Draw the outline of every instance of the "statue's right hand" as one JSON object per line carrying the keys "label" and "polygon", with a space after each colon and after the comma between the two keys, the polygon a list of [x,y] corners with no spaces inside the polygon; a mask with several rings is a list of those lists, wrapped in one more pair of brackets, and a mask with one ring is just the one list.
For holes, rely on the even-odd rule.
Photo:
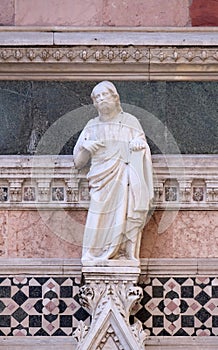
{"label": "statue's right hand", "polygon": [[89,151],[92,155],[93,154],[101,147],[105,147],[104,143],[101,141],[85,140],[84,141],[82,145],[82,147]]}

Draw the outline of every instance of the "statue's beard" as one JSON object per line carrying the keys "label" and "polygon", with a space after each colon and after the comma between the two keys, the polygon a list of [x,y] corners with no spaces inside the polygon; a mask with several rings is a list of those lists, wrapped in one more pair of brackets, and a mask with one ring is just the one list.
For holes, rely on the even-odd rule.
{"label": "statue's beard", "polygon": [[105,101],[98,103],[96,107],[97,107],[98,111],[100,116],[104,117],[112,117],[118,113],[119,111],[117,103],[113,101],[109,102],[110,101]]}

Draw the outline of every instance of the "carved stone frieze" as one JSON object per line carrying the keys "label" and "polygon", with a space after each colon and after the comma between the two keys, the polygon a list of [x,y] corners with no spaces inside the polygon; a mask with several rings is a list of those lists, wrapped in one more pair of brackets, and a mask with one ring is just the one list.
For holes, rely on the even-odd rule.
{"label": "carved stone frieze", "polygon": [[0,62],[4,63],[29,62],[45,62],[50,63],[59,62],[90,63],[94,63],[98,64],[99,62],[112,63],[121,63],[130,62],[135,63],[139,62],[144,63],[165,63],[178,64],[182,63],[205,64],[218,64],[218,51],[216,48],[182,47],[159,47],[137,46],[130,45],[126,47],[108,46],[83,46],[61,47],[12,47],[4,47],[0,48]]}
{"label": "carved stone frieze", "polygon": [[[53,208],[57,206],[59,208],[88,208],[90,199],[88,183],[86,177],[88,169],[84,169],[79,172],[72,166],[73,162],[72,156],[41,156],[35,160],[34,156],[12,156],[8,157],[1,156],[0,179],[0,205],[1,209],[10,207],[13,202],[13,208]],[[218,158],[216,155],[188,156],[179,157],[172,155],[164,156],[156,155],[152,157],[154,173],[154,200],[153,204],[155,208],[163,210],[167,208],[176,209],[187,209],[191,208],[196,210],[203,209],[210,210],[217,209],[218,205]]]}
{"label": "carved stone frieze", "polygon": [[54,48],[50,47],[34,47],[30,48],[18,47],[5,47],[0,49],[0,62],[7,63],[25,62],[26,63],[33,62],[37,63],[42,62],[52,63],[56,62],[73,63],[122,63],[129,62],[133,63],[138,62],[145,63],[149,63],[149,49],[146,47],[129,46],[127,47],[105,46],[74,46],[72,47],[58,47]]}
{"label": "carved stone frieze", "polygon": [[205,48],[193,47],[189,48],[173,47],[170,48],[166,47],[159,48],[150,48],[150,63],[158,63],[179,64],[183,63],[184,64],[218,64],[218,49]]}

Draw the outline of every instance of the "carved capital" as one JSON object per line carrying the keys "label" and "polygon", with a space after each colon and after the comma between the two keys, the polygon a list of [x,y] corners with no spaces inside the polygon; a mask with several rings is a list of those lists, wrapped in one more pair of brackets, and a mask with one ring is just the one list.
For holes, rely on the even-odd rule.
{"label": "carved capital", "polygon": [[[96,281],[87,279],[86,284],[81,287],[79,293],[79,300],[82,306],[89,310],[92,316],[92,322],[88,332],[84,323],[79,325],[73,336],[78,342],[77,350],[101,349],[108,348],[113,344],[117,346],[117,349],[132,349],[139,350],[143,348],[145,340],[147,336],[140,322],[130,325],[129,318],[132,309],[141,299],[143,294],[141,288],[139,287],[132,281],[124,279],[124,274],[121,276],[114,276],[114,280],[108,279],[106,271],[104,271],[105,275],[101,280],[97,277]],[[105,268],[101,267],[103,271]]]}

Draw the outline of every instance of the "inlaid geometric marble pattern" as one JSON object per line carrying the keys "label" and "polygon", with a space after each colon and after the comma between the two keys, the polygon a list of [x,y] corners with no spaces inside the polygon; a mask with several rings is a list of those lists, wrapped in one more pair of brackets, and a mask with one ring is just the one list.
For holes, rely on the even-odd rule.
{"label": "inlaid geometric marble pattern", "polygon": [[68,277],[33,277],[17,276],[15,277],[0,278],[0,336],[63,336],[70,335],[77,327],[80,320],[86,321],[87,325],[90,323],[90,315],[78,304],[78,292],[80,281],[74,278]]}
{"label": "inlaid geometric marble pattern", "polygon": [[[90,315],[84,308],[79,305],[78,298],[78,292],[80,285],[80,281],[75,278],[67,276],[56,277],[46,276],[37,277],[23,276],[15,276],[13,277],[4,277],[0,278],[0,336],[70,336],[77,327],[80,320],[85,321],[86,325],[90,325]],[[214,277],[204,277],[156,277],[148,278],[140,283],[144,293],[141,303],[135,307],[129,320],[133,322],[139,319],[150,336],[218,336],[218,278]]]}
{"label": "inlaid geometric marble pattern", "polygon": [[141,302],[133,311],[132,321],[138,319],[142,322],[144,327],[151,336],[202,336],[218,336],[218,278],[214,277],[209,278],[205,277],[185,277],[171,278],[167,277],[153,278],[149,278],[141,284],[144,292],[143,298]]}

